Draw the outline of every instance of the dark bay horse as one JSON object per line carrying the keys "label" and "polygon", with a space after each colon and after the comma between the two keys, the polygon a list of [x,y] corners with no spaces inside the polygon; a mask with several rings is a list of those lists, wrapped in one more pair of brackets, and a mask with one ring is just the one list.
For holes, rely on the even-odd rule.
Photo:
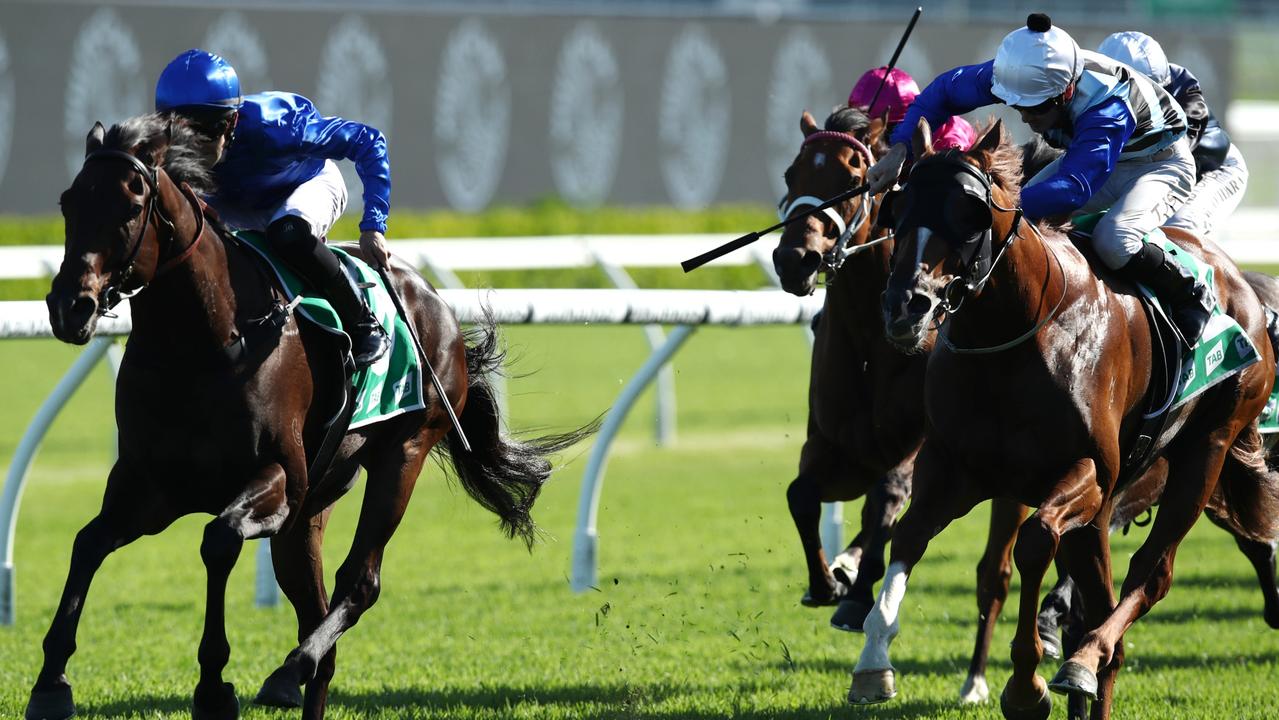
{"label": "dark bay horse", "polygon": [[[237,718],[238,701],[233,687],[221,678],[231,653],[224,627],[225,583],[246,539],[270,536],[277,580],[297,612],[299,644],[262,686],[257,703],[302,708],[304,718],[322,718],[335,665],[336,642],[378,599],[383,550],[398,525],[424,462],[435,447],[445,452],[466,491],[498,516],[506,533],[532,543],[536,530],[529,512],[551,468],[546,455],[582,438],[582,431],[523,443],[504,438],[486,374],[502,363],[491,322],[468,336],[430,285],[402,261],[393,262],[391,276],[448,397],[426,392],[427,407],[347,433],[326,473],[311,478],[307,471],[344,379],[331,371],[334,349],[286,315],[275,334],[256,330],[280,300],[247,250],[226,238],[196,195],[211,190],[207,141],[182,123],[151,115],[89,132],[84,166],[60,200],[66,228],[66,253],[47,300],[54,334],[66,343],[83,344],[93,336],[98,316],[121,297],[131,295],[133,327],[115,389],[120,456],[110,472],[100,512],[75,538],[67,582],[44,644],[44,661],[31,695],[27,718],[66,718],[75,711],[66,669],[91,579],[108,554],[144,535],[159,533],[181,515],[211,513],[199,552],[208,572],[207,605],[193,705],[194,718]],[[324,586],[320,549],[329,507],[353,485],[361,466],[368,472],[365,496],[350,554],[338,570],[332,598]],[[473,449],[464,451],[441,403],[453,406]],[[247,341],[244,353],[229,352],[241,337]]]}
{"label": "dark bay horse", "polygon": [[[876,199],[863,195],[786,227],[772,258],[784,290],[803,297],[813,292],[819,272],[826,271],[828,279],[821,321],[816,326],[810,373],[808,429],[796,477],[787,490],[788,505],[798,531],[808,571],[808,588],[801,602],[811,607],[840,604],[831,624],[858,631],[873,602],[873,585],[883,576],[885,551],[895,519],[909,497],[911,466],[923,434],[922,387],[925,357],[901,354],[883,337],[879,298],[887,275],[892,244],[875,226]],[[788,191],[780,207],[783,216],[819,204],[859,183],[873,161],[873,147],[882,135],[883,121],[871,121],[857,108],[840,108],[827,118],[824,131],[806,111],[800,125],[805,141],[785,175]],[[831,570],[821,544],[819,526],[822,502],[849,501],[865,496],[861,528]]]}
{"label": "dark bay horse", "polygon": [[[1035,622],[1044,573],[1059,553],[1083,600],[1086,634],[1050,685],[1053,690],[1092,698],[1092,718],[1109,718],[1115,676],[1123,661],[1123,632],[1169,591],[1176,548],[1203,510],[1248,543],[1268,543],[1279,537],[1279,477],[1267,470],[1256,422],[1274,381],[1274,360],[1261,304],[1233,262],[1214,246],[1185,234],[1172,239],[1214,268],[1221,307],[1244,328],[1262,359],[1180,407],[1156,445],[1169,474],[1149,536],[1133,558],[1118,603],[1112,593],[1108,536],[1121,466],[1152,388],[1152,334],[1133,289],[1093,271],[1082,253],[1059,231],[1025,222],[1017,208],[1021,157],[996,122],[971,151],[933,154],[926,122],[914,131],[915,166],[905,190],[887,210],[897,228],[896,256],[884,300],[885,330],[905,350],[917,348],[943,308],[947,316],[928,366],[923,398],[930,424],[915,463],[913,502],[897,525],[886,580],[865,625],[867,639],[848,696],[853,703],[880,702],[896,695],[889,651],[909,576],[932,537],[983,499],[1003,497],[1038,509],[1019,529],[1013,555],[1023,583],[1012,653],[1014,672],[1000,700],[1006,718],[1046,718],[1051,708],[1049,686],[1035,673],[1043,653]],[[979,252],[988,230],[991,253]]]}

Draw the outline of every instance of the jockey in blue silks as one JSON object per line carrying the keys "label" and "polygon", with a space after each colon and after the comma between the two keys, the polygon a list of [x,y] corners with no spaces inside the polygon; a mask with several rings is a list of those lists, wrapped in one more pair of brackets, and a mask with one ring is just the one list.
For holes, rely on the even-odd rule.
{"label": "jockey in blue silks", "polygon": [[266,92],[242,97],[237,73],[222,56],[193,48],[181,54],[163,70],[156,85],[155,108],[158,113],[173,113],[188,119],[196,129],[215,140],[215,193],[206,200],[230,227],[261,231],[285,261],[332,303],[352,341],[352,355],[358,369],[369,366],[388,350],[389,338],[323,238],[347,206],[347,190],[335,160],[344,158],[353,161],[364,188],[360,243],[364,255],[372,264],[385,264],[388,259],[384,235],[389,211],[390,171],[385,137],[378,129],[336,117],[322,117],[308,98],[285,92]]}
{"label": "jockey in blue silks", "polygon": [[1197,182],[1191,196],[1168,222],[1167,226],[1183,228],[1201,237],[1209,236],[1220,222],[1231,214],[1240,203],[1247,187],[1249,172],[1241,152],[1232,142],[1205,101],[1199,81],[1188,69],[1168,61],[1160,44],[1150,36],[1135,30],[1111,34],[1099,45],[1098,52],[1140,71],[1169,92],[1182,106],[1188,118],[1188,137],[1197,172]]}
{"label": "jockey in blue silks", "polygon": [[1099,53],[1082,50],[1064,29],[1053,27],[1047,15],[1031,14],[1025,26],[1005,36],[993,61],[955,68],[938,76],[916,99],[891,137],[892,149],[866,174],[871,193],[885,190],[897,180],[909,153],[910,138],[921,117],[934,126],[949,117],[1003,102],[1018,110],[1023,121],[1052,145],[1066,152],[1023,186],[1020,202],[1026,216],[1033,220],[1109,210],[1093,232],[1092,245],[1102,263],[1122,276],[1149,287],[1164,303],[1186,342],[1196,344],[1216,303],[1210,289],[1155,244],[1143,242],[1146,235],[1163,225],[1188,198],[1195,183],[1195,166],[1186,137],[1187,116],[1170,94],[1140,73]]}

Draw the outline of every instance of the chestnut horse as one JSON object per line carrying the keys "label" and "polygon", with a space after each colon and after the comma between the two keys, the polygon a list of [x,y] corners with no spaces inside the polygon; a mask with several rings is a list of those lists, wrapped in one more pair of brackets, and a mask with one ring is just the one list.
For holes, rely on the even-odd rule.
{"label": "chestnut horse", "polygon": [[1046,718],[1051,708],[1048,684],[1035,672],[1043,653],[1035,622],[1043,576],[1059,551],[1084,603],[1085,636],[1051,683],[1052,690],[1093,698],[1092,718],[1108,718],[1126,629],[1169,591],[1177,546],[1203,510],[1250,542],[1270,542],[1279,536],[1279,477],[1267,470],[1256,422],[1274,381],[1274,360],[1261,305],[1232,261],[1212,245],[1178,233],[1172,238],[1214,268],[1221,307],[1244,328],[1262,359],[1178,408],[1155,447],[1167,464],[1168,478],[1150,534],[1133,558],[1117,604],[1112,592],[1108,538],[1122,460],[1152,391],[1152,335],[1141,304],[1128,286],[1095,273],[1084,256],[1061,232],[1025,222],[1017,208],[1021,158],[997,121],[970,152],[932,153],[927,123],[922,121],[912,137],[917,162],[904,192],[885,209],[897,228],[897,251],[884,300],[885,330],[905,351],[919,348],[942,307],[948,315],[928,364],[924,400],[930,423],[915,465],[913,501],[896,528],[886,580],[865,626],[867,636],[849,693],[850,703],[880,702],[896,695],[889,652],[910,573],[935,535],[982,500],[1000,496],[1038,509],[1019,529],[1013,555],[1023,583],[1012,653],[1014,671],[1000,699],[1006,718]]}
{"label": "chestnut horse", "polygon": [[[788,506],[799,534],[808,572],[808,588],[800,602],[811,607],[840,603],[831,623],[839,628],[859,630],[874,600],[873,585],[883,577],[885,552],[895,519],[909,497],[912,461],[923,435],[922,386],[925,358],[901,354],[883,338],[879,299],[887,274],[892,240],[875,229],[876,199],[863,195],[785,227],[772,259],[784,290],[803,297],[813,292],[819,271],[828,273],[826,295],[820,321],[816,324],[810,374],[808,428],[797,476],[787,490]],[[859,183],[874,159],[871,149],[879,139],[883,125],[854,108],[839,108],[827,119],[823,131],[806,111],[802,116],[803,145],[784,175],[788,190],[779,210],[783,216],[817,205]],[[819,526],[822,502],[849,501],[865,496],[861,529],[830,570],[820,541]]]}
{"label": "chestnut horse", "polygon": [[[307,473],[344,383],[336,350],[281,312],[274,332],[260,330],[280,301],[248,250],[225,237],[195,194],[211,191],[207,141],[183,123],[149,115],[89,132],[84,165],[60,202],[65,221],[65,257],[47,300],[54,334],[66,343],[83,344],[93,336],[97,319],[122,297],[131,295],[133,327],[115,388],[120,457],[110,472],[100,512],[77,534],[64,592],[44,642],[44,661],[31,695],[27,718],[66,718],[75,712],[65,666],[75,649],[75,633],[92,577],[108,554],[144,535],[159,533],[180,516],[203,512],[217,516],[206,525],[200,552],[208,573],[206,617],[198,654],[200,674],[193,698],[194,718],[237,718],[239,700],[221,674],[231,655],[224,624],[226,581],[246,539],[270,536],[277,580],[297,612],[299,644],[262,686],[257,703],[302,708],[305,719],[323,717],[338,641],[379,596],[382,553],[403,515],[421,468],[434,447],[444,450],[468,494],[497,515],[506,533],[532,543],[536,530],[529,512],[551,468],[545,455],[581,438],[582,431],[523,444],[501,436],[496,405],[484,375],[502,363],[491,323],[468,337],[434,289],[405,263],[393,261],[390,275],[448,397],[426,391],[427,407],[346,433],[326,473]],[[368,472],[365,496],[350,554],[338,570],[331,599],[324,585],[320,549],[329,507],[353,485],[361,466]],[[451,403],[472,446],[468,453],[458,440],[442,403]]]}

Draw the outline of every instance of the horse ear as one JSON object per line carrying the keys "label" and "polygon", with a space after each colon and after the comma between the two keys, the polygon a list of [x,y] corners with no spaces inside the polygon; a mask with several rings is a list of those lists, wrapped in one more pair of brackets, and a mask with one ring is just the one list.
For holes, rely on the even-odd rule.
{"label": "horse ear", "polygon": [[998,119],[990,127],[985,134],[973,147],[973,151],[992,152],[999,148],[1003,135],[1002,119]]}
{"label": "horse ear", "polygon": [[912,139],[912,146],[914,157],[918,159],[933,153],[930,126],[925,118],[921,117],[915,129]]}
{"label": "horse ear", "polygon": [[819,128],[814,118],[809,112],[805,110],[802,115],[800,125],[801,130],[804,136],[806,137],[818,131]]}
{"label": "horse ear", "polygon": [[95,122],[95,124],[86,137],[86,157],[90,154],[98,150],[103,146],[105,134],[105,127],[99,122]]}

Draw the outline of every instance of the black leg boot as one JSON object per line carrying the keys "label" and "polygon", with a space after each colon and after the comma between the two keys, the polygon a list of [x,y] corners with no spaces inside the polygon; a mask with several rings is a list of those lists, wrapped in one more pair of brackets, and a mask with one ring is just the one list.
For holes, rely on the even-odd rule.
{"label": "black leg boot", "polygon": [[1216,302],[1215,296],[1209,287],[1195,278],[1183,265],[1167,255],[1161,247],[1148,242],[1119,271],[1128,279],[1142,284],[1151,289],[1164,305],[1170,318],[1187,343],[1193,347],[1200,339]]}
{"label": "black leg boot", "polygon": [[332,304],[352,342],[352,354],[357,370],[365,368],[377,361],[390,347],[389,337],[366,305],[363,295],[343,269],[337,257],[322,241],[311,234],[310,225],[302,218],[287,216],[272,223],[267,230],[268,240],[288,264]]}

